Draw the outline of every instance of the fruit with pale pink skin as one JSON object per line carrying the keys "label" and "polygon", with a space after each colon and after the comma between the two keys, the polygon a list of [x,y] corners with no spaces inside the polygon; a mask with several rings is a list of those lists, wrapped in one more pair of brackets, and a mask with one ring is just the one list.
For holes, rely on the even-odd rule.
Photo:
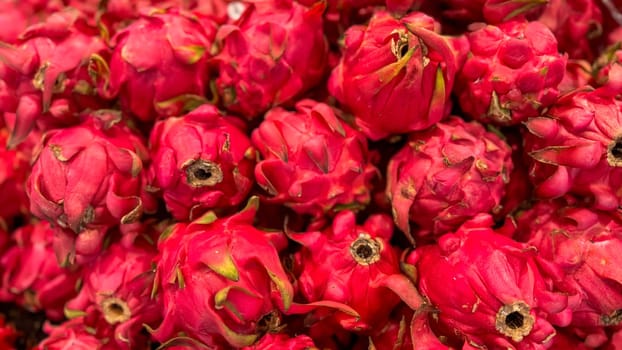
{"label": "fruit with pale pink skin", "polygon": [[405,263],[417,269],[419,290],[439,312],[437,316],[439,323],[464,339],[465,343],[475,348],[544,349],[549,345],[556,332],[554,326],[567,326],[571,318],[572,310],[568,308],[568,295],[553,290],[552,281],[542,273],[537,262],[537,252],[535,248],[496,233],[490,228],[493,223],[490,216],[482,214],[462,226],[453,234],[448,234],[441,237],[438,244],[419,247],[406,258]]}
{"label": "fruit with pale pink skin", "polygon": [[528,120],[525,124],[528,131],[524,135],[525,151],[528,155],[529,176],[535,187],[535,194],[542,198],[557,198],[569,193],[583,196],[593,202],[594,209],[614,211],[622,204],[622,145],[622,103],[615,97],[586,88],[566,94],[542,116]]}
{"label": "fruit with pale pink skin", "polygon": [[32,25],[22,32],[19,41],[13,45],[0,45],[0,61],[6,66],[0,70],[0,113],[15,115],[8,146],[13,147],[22,142],[35,127],[43,130],[75,124],[80,121],[75,114],[87,108],[94,109],[104,107],[103,101],[96,96],[93,83],[88,73],[88,57],[93,54],[105,54],[106,47],[96,28],[89,27],[80,13],[73,8],[53,14],[43,22]]}
{"label": "fruit with pale pink skin", "polygon": [[318,83],[324,74],[328,52],[328,46],[322,30],[322,12],[326,6],[320,1],[308,8],[290,0],[265,1],[252,2],[241,17],[233,23],[224,25],[219,28],[216,40],[216,45],[218,52],[213,61],[218,74],[214,81],[215,87],[223,105],[226,109],[249,119],[259,118],[266,111],[272,107],[288,102]]}
{"label": "fruit with pale pink skin", "polygon": [[440,26],[433,18],[419,12],[413,12],[399,20],[387,12],[376,11],[367,25],[356,25],[349,28],[346,32],[342,59],[331,74],[328,84],[329,92],[354,116],[356,124],[369,139],[378,140],[394,134],[401,134],[427,128],[445,117],[450,106],[449,98],[459,63],[458,54],[451,39],[438,34]]}
{"label": "fruit with pale pink skin", "polygon": [[27,185],[27,191],[30,198],[30,207],[32,214],[79,235],[84,231],[86,236],[93,234],[99,238],[109,229],[119,225],[123,226],[137,222],[143,212],[149,212],[155,209],[156,201],[144,191],[144,180],[143,165],[148,159],[148,151],[141,137],[120,121],[120,113],[108,109],[89,113],[82,124],[62,129],[57,129],[47,132],[42,139],[34,156],[34,164]]}
{"label": "fruit with pale pink skin", "polygon": [[467,35],[471,49],[468,57],[458,76],[455,91],[459,98],[460,107],[468,116],[485,123],[492,123],[498,125],[512,125],[520,123],[530,117],[536,117],[546,108],[554,103],[559,95],[558,87],[565,73],[566,57],[558,52],[556,39],[548,28],[541,23],[518,20],[495,25],[481,25]]}
{"label": "fruit with pale pink skin", "polygon": [[280,326],[281,313],[289,310],[293,300],[293,288],[279,260],[278,252],[271,239],[276,237],[251,226],[259,200],[253,198],[244,210],[232,216],[219,219],[211,211],[191,223],[178,223],[165,232],[159,242],[154,292],[164,303],[164,320],[153,333],[154,338],[162,342],[170,341],[181,336],[193,339],[209,347],[224,344],[234,347],[251,346],[265,331],[276,331]]}
{"label": "fruit with pale pink skin", "polygon": [[63,268],[59,266],[53,248],[54,231],[47,222],[37,222],[19,228],[11,234],[11,246],[2,255],[0,262],[0,271],[2,271],[2,280],[0,291],[0,300],[5,302],[12,301],[32,312],[45,311],[47,317],[52,320],[59,320],[63,318],[63,310],[65,303],[77,294],[76,286],[81,275],[79,268]]}
{"label": "fruit with pale pink skin", "polygon": [[368,333],[382,326],[388,321],[390,313],[402,300],[414,309],[420,306],[423,301],[412,283],[405,275],[401,274],[399,260],[400,250],[389,243],[394,229],[390,216],[383,214],[370,215],[363,225],[357,225],[355,214],[351,211],[342,211],[333,219],[331,227],[323,231],[289,234],[290,238],[303,245],[299,258],[302,268],[297,284],[301,294],[309,302],[329,300],[348,305],[358,313],[357,318],[343,313],[335,315],[337,322],[346,330]]}
{"label": "fruit with pale pink skin", "polygon": [[178,9],[169,9],[145,14],[117,33],[112,40],[114,48],[109,62],[99,55],[92,55],[90,64],[91,74],[96,77],[99,94],[107,98],[119,98],[121,109],[143,121],[152,121],[160,117],[176,116],[192,109],[203,102],[208,89],[208,61],[211,57],[210,50],[216,31],[216,23],[208,16],[187,13]]}
{"label": "fruit with pale pink skin", "polygon": [[440,122],[427,130],[411,134],[408,144],[392,157],[387,168],[387,183],[386,194],[390,200],[395,221],[398,227],[411,239],[411,221],[418,225],[418,230],[413,234],[420,238],[432,235],[439,235],[455,229],[462,223],[480,213],[497,212],[501,210],[500,205],[505,193],[505,188],[513,168],[510,147],[497,135],[488,131],[476,121],[466,122],[456,117],[451,117],[446,121]]}
{"label": "fruit with pale pink skin", "polygon": [[562,269],[563,274],[559,281],[560,288],[567,290],[569,294],[576,294],[577,300],[573,310],[571,329],[581,336],[590,347],[602,346],[607,340],[606,328],[615,328],[622,324],[622,274],[616,270],[622,263],[622,259],[619,253],[622,249],[622,218],[605,212],[598,212],[570,198],[553,201],[541,201],[532,208],[519,214],[517,218],[517,238],[537,248],[541,259]]}
{"label": "fruit with pale pink skin", "polygon": [[337,112],[326,104],[307,99],[297,102],[295,111],[288,111],[278,107],[273,109],[267,113],[263,122],[253,131],[251,140],[263,158],[255,166],[255,177],[257,182],[269,195],[268,200],[288,206],[300,214],[309,214],[316,217],[336,211],[343,207],[352,208],[364,206],[369,202],[371,182],[376,175],[377,169],[370,163],[366,138],[360,133],[353,129],[340,119]]}
{"label": "fruit with pale pink skin", "polygon": [[188,114],[178,118],[170,118],[156,123],[151,132],[150,145],[152,160],[149,171],[149,186],[163,196],[167,208],[175,219],[182,221],[193,220],[209,209],[231,207],[239,204],[246,198],[254,182],[254,171],[256,152],[244,130],[244,126],[239,119],[221,115],[217,108],[211,105],[202,105]]}
{"label": "fruit with pale pink skin", "polygon": [[82,284],[79,294],[66,304],[65,312],[68,317],[96,314],[101,320],[101,324],[107,323],[119,349],[132,349],[142,339],[140,334],[144,324],[153,327],[161,320],[161,306],[160,299],[151,297],[151,293],[154,277],[152,262],[156,254],[155,247],[136,245],[132,247],[124,247],[119,244],[111,244],[96,260],[84,267]]}

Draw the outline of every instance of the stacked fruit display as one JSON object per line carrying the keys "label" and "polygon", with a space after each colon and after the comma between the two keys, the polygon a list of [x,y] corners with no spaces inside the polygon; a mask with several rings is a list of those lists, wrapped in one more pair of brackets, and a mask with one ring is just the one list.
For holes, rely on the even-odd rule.
{"label": "stacked fruit display", "polygon": [[73,0],[0,0],[0,321],[0,349],[53,349],[186,349],[379,349],[622,349],[622,10],[622,1],[604,0]]}

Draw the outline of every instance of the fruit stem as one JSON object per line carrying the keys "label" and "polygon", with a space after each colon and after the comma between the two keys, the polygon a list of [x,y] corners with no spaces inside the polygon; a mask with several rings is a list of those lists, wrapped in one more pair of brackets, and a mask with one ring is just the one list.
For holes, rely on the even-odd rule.
{"label": "fruit stem", "polygon": [[529,335],[529,334],[533,328],[535,321],[534,317],[530,315],[530,309],[528,305],[520,300],[511,304],[502,306],[497,313],[496,318],[496,329],[502,334],[511,338],[513,341],[518,342],[522,341],[525,336]]}

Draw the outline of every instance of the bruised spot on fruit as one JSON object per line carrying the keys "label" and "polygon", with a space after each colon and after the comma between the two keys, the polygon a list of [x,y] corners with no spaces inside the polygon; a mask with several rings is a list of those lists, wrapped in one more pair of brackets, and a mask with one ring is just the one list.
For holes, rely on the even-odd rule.
{"label": "bruised spot on fruit", "polygon": [[369,234],[362,233],[350,246],[350,252],[353,257],[355,261],[361,265],[369,265],[374,263],[380,260],[380,253],[382,249],[382,245],[380,241],[372,239]]}
{"label": "bruised spot on fruit", "polygon": [[603,325],[608,326],[612,326],[620,324],[622,321],[622,309],[618,309],[608,315],[603,315],[601,318]]}
{"label": "bruised spot on fruit", "polygon": [[622,167],[622,136],[618,136],[608,147],[607,158],[609,165],[616,167]]}
{"label": "bruised spot on fruit", "polygon": [[525,336],[529,335],[529,334],[533,328],[535,321],[534,317],[529,314],[530,309],[528,305],[521,301],[519,301],[512,304],[502,306],[497,313],[495,327],[500,333],[511,338],[513,341],[518,342],[522,341]]}
{"label": "bruised spot on fruit", "polygon": [[281,324],[281,316],[275,309],[267,314],[263,315],[257,323],[257,331],[260,333],[276,333],[284,329],[286,325]]}
{"label": "bruised spot on fruit", "polygon": [[109,324],[113,325],[117,323],[122,323],[128,321],[131,317],[131,312],[126,302],[120,299],[112,297],[110,297],[103,300],[101,305],[103,313],[105,319]]}
{"label": "bruised spot on fruit", "polygon": [[223,174],[219,165],[213,162],[200,159],[191,162],[186,168],[187,183],[193,187],[197,188],[207,186],[213,186],[223,181]]}
{"label": "bruised spot on fruit", "polygon": [[391,40],[391,51],[398,61],[408,54],[409,49],[408,36],[404,31],[399,30],[395,30],[390,34],[395,35]]}

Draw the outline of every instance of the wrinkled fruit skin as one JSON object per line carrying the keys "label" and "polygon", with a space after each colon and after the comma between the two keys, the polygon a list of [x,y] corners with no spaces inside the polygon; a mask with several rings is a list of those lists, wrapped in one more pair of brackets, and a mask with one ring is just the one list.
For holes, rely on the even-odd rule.
{"label": "wrinkled fruit skin", "polygon": [[465,344],[470,344],[475,348],[532,349],[544,349],[548,347],[556,332],[553,326],[566,326],[570,320],[571,311],[568,307],[568,298],[565,294],[552,292],[551,280],[541,274],[536,261],[536,250],[528,245],[514,241],[491,230],[492,220],[488,215],[481,215],[464,225],[454,234],[443,235],[437,245],[428,245],[417,248],[405,261],[415,266],[419,275],[419,289],[438,311],[438,320],[444,326],[463,337]]}
{"label": "wrinkled fruit skin", "polygon": [[84,268],[82,286],[79,294],[66,304],[66,313],[68,317],[85,314],[101,319],[100,324],[107,325],[114,337],[119,349],[130,349],[144,341],[140,333],[144,325],[154,326],[158,324],[161,319],[161,310],[162,306],[159,299],[152,299],[151,294],[154,278],[154,272],[151,265],[156,253],[155,247],[136,245],[132,247],[124,247],[119,244],[113,244],[95,260]]}
{"label": "wrinkled fruit skin", "polygon": [[164,320],[152,336],[161,343],[173,339],[181,333],[210,347],[221,348],[251,346],[263,332],[272,330],[279,325],[280,312],[286,311],[292,303],[293,289],[280,262],[277,250],[270,240],[267,233],[254,228],[251,224],[255,213],[257,201],[255,197],[245,210],[233,216],[218,220],[211,211],[190,224],[177,223],[159,242],[159,255],[156,260],[156,293],[164,302]]}
{"label": "wrinkled fruit skin", "polygon": [[574,302],[571,329],[589,346],[594,348],[604,345],[608,338],[605,327],[618,327],[622,322],[622,274],[618,271],[622,263],[622,218],[603,212],[599,212],[569,200],[560,199],[555,201],[541,201],[532,208],[520,214],[517,219],[517,238],[538,248],[539,256],[547,264],[561,268],[563,274],[555,277],[559,279],[558,287],[573,296]]}
{"label": "wrinkled fruit skin", "polygon": [[389,312],[403,300],[413,308],[418,307],[422,301],[412,282],[400,272],[399,257],[401,251],[389,243],[393,232],[393,225],[389,216],[382,214],[370,216],[362,226],[356,225],[356,217],[352,211],[342,211],[332,220],[332,226],[324,231],[309,232],[289,235],[303,246],[298,258],[302,271],[297,281],[300,292],[308,302],[330,300],[348,305],[358,313],[358,318],[345,314],[335,314],[336,319],[344,329],[360,332],[367,332],[382,326],[389,320]]}
{"label": "wrinkled fruit skin", "polygon": [[148,152],[143,140],[119,120],[120,116],[113,111],[96,111],[87,116],[82,124],[62,129],[55,129],[45,134],[34,157],[34,162],[27,186],[27,191],[30,198],[30,209],[33,215],[72,231],[76,234],[89,230],[103,232],[114,226],[136,222],[144,211],[154,211],[155,201],[143,190],[144,182],[143,164],[148,160]]}
{"label": "wrinkled fruit skin", "polygon": [[525,124],[528,130],[524,135],[525,152],[529,153],[529,176],[536,189],[536,195],[542,198],[556,198],[568,193],[580,195],[592,200],[594,209],[613,211],[622,204],[622,194],[619,189],[622,188],[622,103],[616,98],[586,89],[572,92],[564,96],[543,116],[531,119]]}
{"label": "wrinkled fruit skin", "polygon": [[296,111],[291,112],[277,107],[267,113],[263,122],[253,132],[251,137],[253,144],[261,154],[262,160],[255,166],[255,177],[258,184],[268,192],[271,201],[284,204],[300,214],[307,214],[318,216],[338,210],[340,206],[357,208],[369,202],[371,182],[376,175],[377,169],[370,163],[366,139],[362,134],[354,130],[341,120],[333,109],[327,105],[306,99],[296,103]]}
{"label": "wrinkled fruit skin", "polygon": [[152,121],[160,117],[177,116],[201,103],[208,90],[208,61],[211,56],[209,51],[216,33],[216,23],[209,18],[198,15],[191,15],[175,9],[145,14],[117,34],[113,39],[115,45],[109,63],[102,57],[92,55],[90,67],[93,75],[97,76],[99,94],[107,98],[119,97],[122,109],[143,121]]}
{"label": "wrinkled fruit skin", "polygon": [[48,222],[38,222],[17,228],[12,234],[11,246],[2,255],[0,259],[0,271],[2,271],[2,281],[0,291],[0,300],[7,302],[15,302],[31,312],[45,311],[48,318],[54,321],[64,319],[63,310],[66,302],[77,294],[76,285],[81,275],[81,271],[76,268],[63,268],[59,266],[53,248],[54,231]]}
{"label": "wrinkled fruit skin", "polygon": [[96,96],[94,84],[88,73],[88,56],[95,54],[104,54],[106,46],[96,29],[87,26],[81,14],[73,8],[52,14],[45,22],[34,24],[21,33],[19,43],[0,46],[0,111],[0,115],[4,114],[4,118],[10,120],[11,134],[8,143],[9,148],[15,147],[25,139],[33,129],[44,130],[76,124],[80,121],[75,115],[86,108],[91,109],[105,108],[104,101]]}
{"label": "wrinkled fruit skin", "polygon": [[458,75],[456,89],[461,109],[471,117],[482,122],[500,125],[512,125],[520,123],[530,117],[537,117],[542,110],[555,102],[559,94],[558,87],[564,75],[566,63],[566,57],[558,53],[556,39],[548,28],[539,22],[527,22],[522,19],[501,24],[497,26],[487,25],[475,30],[467,35],[471,49],[470,54]]}
{"label": "wrinkled fruit skin", "polygon": [[395,221],[402,231],[410,235],[410,220],[419,226],[415,234],[418,238],[430,235],[440,235],[455,229],[462,223],[480,213],[495,212],[499,210],[513,166],[510,147],[494,133],[486,131],[482,125],[477,122],[466,122],[456,117],[451,117],[446,121],[438,123],[428,130],[411,134],[408,144],[392,157],[387,168],[387,183],[386,194],[390,200]]}
{"label": "wrinkled fruit skin", "polygon": [[358,25],[350,27],[346,33],[342,59],[332,72],[328,85],[329,92],[354,116],[356,124],[367,137],[373,140],[378,140],[387,136],[425,129],[445,117],[450,106],[449,98],[458,66],[458,55],[449,39],[438,34],[439,25],[433,18],[418,12],[414,12],[398,20],[386,12],[377,10],[372,17],[368,25]]}
{"label": "wrinkled fruit skin", "polygon": [[288,102],[319,82],[324,75],[328,51],[328,45],[322,31],[324,4],[319,2],[308,8],[290,0],[272,1],[269,6],[261,6],[261,1],[249,6],[239,20],[222,26],[218,29],[217,40],[218,53],[212,61],[219,74],[215,81],[216,89],[224,107],[230,111],[250,119],[260,118],[261,114],[272,107]]}
{"label": "wrinkled fruit skin", "polygon": [[149,185],[162,195],[169,211],[176,220],[184,221],[193,220],[209,209],[235,206],[241,203],[251,190],[254,180],[254,170],[256,153],[239,120],[221,115],[215,106],[203,105],[183,117],[167,119],[156,123],[152,130],[150,138],[150,146],[152,161],[149,171]]}

